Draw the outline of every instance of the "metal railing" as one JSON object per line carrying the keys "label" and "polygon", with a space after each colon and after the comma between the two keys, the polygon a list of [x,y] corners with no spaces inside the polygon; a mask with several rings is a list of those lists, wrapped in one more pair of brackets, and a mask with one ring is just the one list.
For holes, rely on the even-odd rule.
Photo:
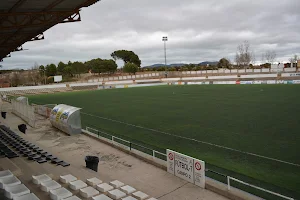
{"label": "metal railing", "polygon": [[240,180],[229,176],[227,176],[227,182],[228,190],[231,190],[230,180],[232,180],[242,184],[253,188],[267,193],[283,198],[283,199],[294,200],[294,198],[288,197],[272,191],[256,186]]}
{"label": "metal railing", "polygon": [[133,142],[126,140],[123,139],[98,130],[90,127],[86,127],[86,131],[95,134],[99,137],[102,137],[106,139],[111,140],[112,144],[123,148],[130,151],[135,150],[136,150],[149,155],[153,157],[153,159],[159,159],[163,161],[166,161],[167,157],[166,153],[158,152],[160,151],[154,150],[149,148]]}
{"label": "metal railing", "polygon": [[[152,155],[153,159],[158,159],[166,164],[167,157],[166,153],[163,153],[149,148],[118,137],[112,135],[107,133],[90,127],[86,127],[86,131],[93,134],[97,135],[99,139],[101,137],[111,141],[111,143],[119,147],[121,147],[127,150],[132,151],[132,150],[139,151],[145,154]],[[221,177],[224,184],[227,184],[227,188],[229,192],[232,188],[239,189],[238,187],[232,187],[231,180],[252,188],[280,198],[290,200],[295,200],[295,199],[275,192],[259,187],[232,177],[207,168],[205,171],[211,174]],[[240,189],[241,190],[251,194],[251,191]],[[211,178],[214,179],[212,175],[211,176],[207,174],[206,176]],[[215,180],[220,181],[220,178],[219,180],[215,179]]]}

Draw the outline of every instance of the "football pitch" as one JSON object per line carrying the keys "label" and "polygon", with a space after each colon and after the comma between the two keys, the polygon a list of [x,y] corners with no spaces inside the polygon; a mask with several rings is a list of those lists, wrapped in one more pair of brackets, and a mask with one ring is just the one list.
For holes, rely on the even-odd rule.
{"label": "football pitch", "polygon": [[[66,104],[82,108],[81,115],[83,128],[88,126],[153,149],[163,152],[167,149],[171,149],[200,159],[205,161],[207,168],[242,180],[285,195],[300,198],[300,134],[299,130],[300,120],[300,85],[201,85],[197,86],[166,86],[90,91],[35,95],[29,97],[30,103],[45,104]],[[222,181],[222,176],[211,174],[210,176]]]}

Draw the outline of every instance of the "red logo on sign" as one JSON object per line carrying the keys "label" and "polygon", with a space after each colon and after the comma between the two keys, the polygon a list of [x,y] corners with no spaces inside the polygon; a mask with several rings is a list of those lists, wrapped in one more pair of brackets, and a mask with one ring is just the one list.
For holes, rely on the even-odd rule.
{"label": "red logo on sign", "polygon": [[201,170],[201,164],[198,162],[196,162],[195,165],[195,167],[198,171]]}
{"label": "red logo on sign", "polygon": [[173,154],[174,153],[169,153],[168,156],[170,160],[173,160],[174,159]]}

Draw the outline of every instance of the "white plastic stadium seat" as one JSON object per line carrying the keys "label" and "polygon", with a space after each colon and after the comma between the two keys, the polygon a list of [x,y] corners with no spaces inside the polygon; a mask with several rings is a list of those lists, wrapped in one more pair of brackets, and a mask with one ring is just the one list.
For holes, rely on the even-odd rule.
{"label": "white plastic stadium seat", "polygon": [[125,185],[125,184],[117,180],[110,182],[110,186],[111,185],[115,188],[119,188]]}
{"label": "white plastic stadium seat", "polygon": [[94,177],[94,178],[87,179],[87,183],[89,186],[96,187],[96,185],[98,185],[102,183],[102,181],[97,178]]}
{"label": "white plastic stadium seat", "polygon": [[106,183],[103,183],[98,185],[97,184],[96,189],[103,193],[105,193],[109,191],[114,189],[114,187]]}
{"label": "white plastic stadium seat", "polygon": [[65,198],[73,196],[72,195],[72,193],[66,189],[64,188],[60,188],[55,190],[50,190],[50,198],[53,200],[60,200]]}
{"label": "white plastic stadium seat", "polygon": [[37,176],[32,176],[33,183],[37,185],[39,185],[43,182],[46,182],[52,180],[48,175],[44,174]]}
{"label": "white plastic stadium seat", "polygon": [[15,197],[14,200],[40,200],[35,194],[31,193],[30,194],[22,195],[24,196]]}
{"label": "white plastic stadium seat", "polygon": [[137,192],[133,193],[132,196],[139,200],[144,200],[150,196],[140,191]]}
{"label": "white plastic stadium seat", "polygon": [[78,180],[77,179],[76,177],[70,174],[62,176],[60,176],[60,181],[63,183],[68,183],[74,181]]}
{"label": "white plastic stadium seat", "polygon": [[64,199],[62,200],[82,200],[78,197],[76,196],[72,196]]}
{"label": "white plastic stadium seat", "polygon": [[24,184],[20,184],[18,185],[13,186],[9,187],[6,187],[4,193],[5,196],[10,199],[14,199],[16,197],[21,196],[27,194],[31,193],[30,192],[30,191]]}
{"label": "white plastic stadium seat", "polygon": [[0,179],[0,187],[1,189],[5,189],[7,187],[13,186],[21,184],[21,181],[14,176],[11,177],[3,178]]}
{"label": "white plastic stadium seat", "polygon": [[12,177],[13,175],[10,170],[6,170],[4,171],[0,171],[0,178],[3,178]]}
{"label": "white plastic stadium seat", "polygon": [[112,199],[107,196],[103,194],[99,195],[91,198],[94,200],[114,200]]}
{"label": "white plastic stadium seat", "polygon": [[121,191],[127,194],[130,194],[136,191],[136,189],[128,185],[124,186],[123,185],[120,189]]}
{"label": "white plastic stadium seat", "polygon": [[126,196],[126,193],[123,192],[118,189],[116,189],[114,190],[108,191],[108,196],[115,200],[117,200]]}
{"label": "white plastic stadium seat", "polygon": [[98,191],[92,187],[85,187],[87,188],[80,189],[80,195],[85,198],[90,198],[99,194],[99,191]]}
{"label": "white plastic stadium seat", "polygon": [[129,196],[127,197],[121,199],[123,200],[138,200],[136,198]]}
{"label": "white plastic stadium seat", "polygon": [[61,185],[55,181],[53,180],[52,180],[45,182],[41,183],[41,190],[46,192],[50,192],[48,191],[53,190],[61,188]]}
{"label": "white plastic stadium seat", "polygon": [[87,184],[84,182],[80,180],[75,180],[77,181],[70,182],[69,185],[70,188],[75,191],[83,188],[87,187]]}

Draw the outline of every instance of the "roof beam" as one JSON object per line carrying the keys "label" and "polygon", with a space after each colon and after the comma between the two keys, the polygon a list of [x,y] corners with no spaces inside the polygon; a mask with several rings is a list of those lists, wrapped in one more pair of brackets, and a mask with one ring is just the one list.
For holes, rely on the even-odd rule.
{"label": "roof beam", "polygon": [[[71,18],[74,19],[70,16],[74,15],[74,11],[62,11],[56,12],[50,11],[52,12],[46,12],[26,13],[4,13],[0,14],[0,16],[6,15],[7,16],[12,16],[7,18],[8,19],[1,24],[0,25],[0,30],[8,30],[22,28],[26,28],[42,26],[46,24],[51,23],[57,22],[58,23],[63,21],[66,17],[66,16],[71,19]],[[79,10],[76,11],[77,17],[79,14]],[[79,20],[75,20],[80,22],[80,17],[79,16]],[[22,20],[17,20],[15,19],[19,19],[22,18]]]}
{"label": "roof beam", "polygon": [[7,12],[11,12],[14,11],[28,0],[20,0]]}
{"label": "roof beam", "polygon": [[[48,11],[50,10],[65,0],[56,0],[50,4],[44,9],[41,11]],[[21,28],[14,32],[14,34],[18,34],[22,29],[22,26]],[[36,19],[34,18],[33,17],[30,21],[30,23]],[[4,39],[6,40],[6,41],[10,39],[10,37],[8,37]]]}
{"label": "roof beam", "polygon": [[42,10],[45,11],[50,10],[51,9],[58,5],[65,0],[56,0],[50,4],[44,9]]}

